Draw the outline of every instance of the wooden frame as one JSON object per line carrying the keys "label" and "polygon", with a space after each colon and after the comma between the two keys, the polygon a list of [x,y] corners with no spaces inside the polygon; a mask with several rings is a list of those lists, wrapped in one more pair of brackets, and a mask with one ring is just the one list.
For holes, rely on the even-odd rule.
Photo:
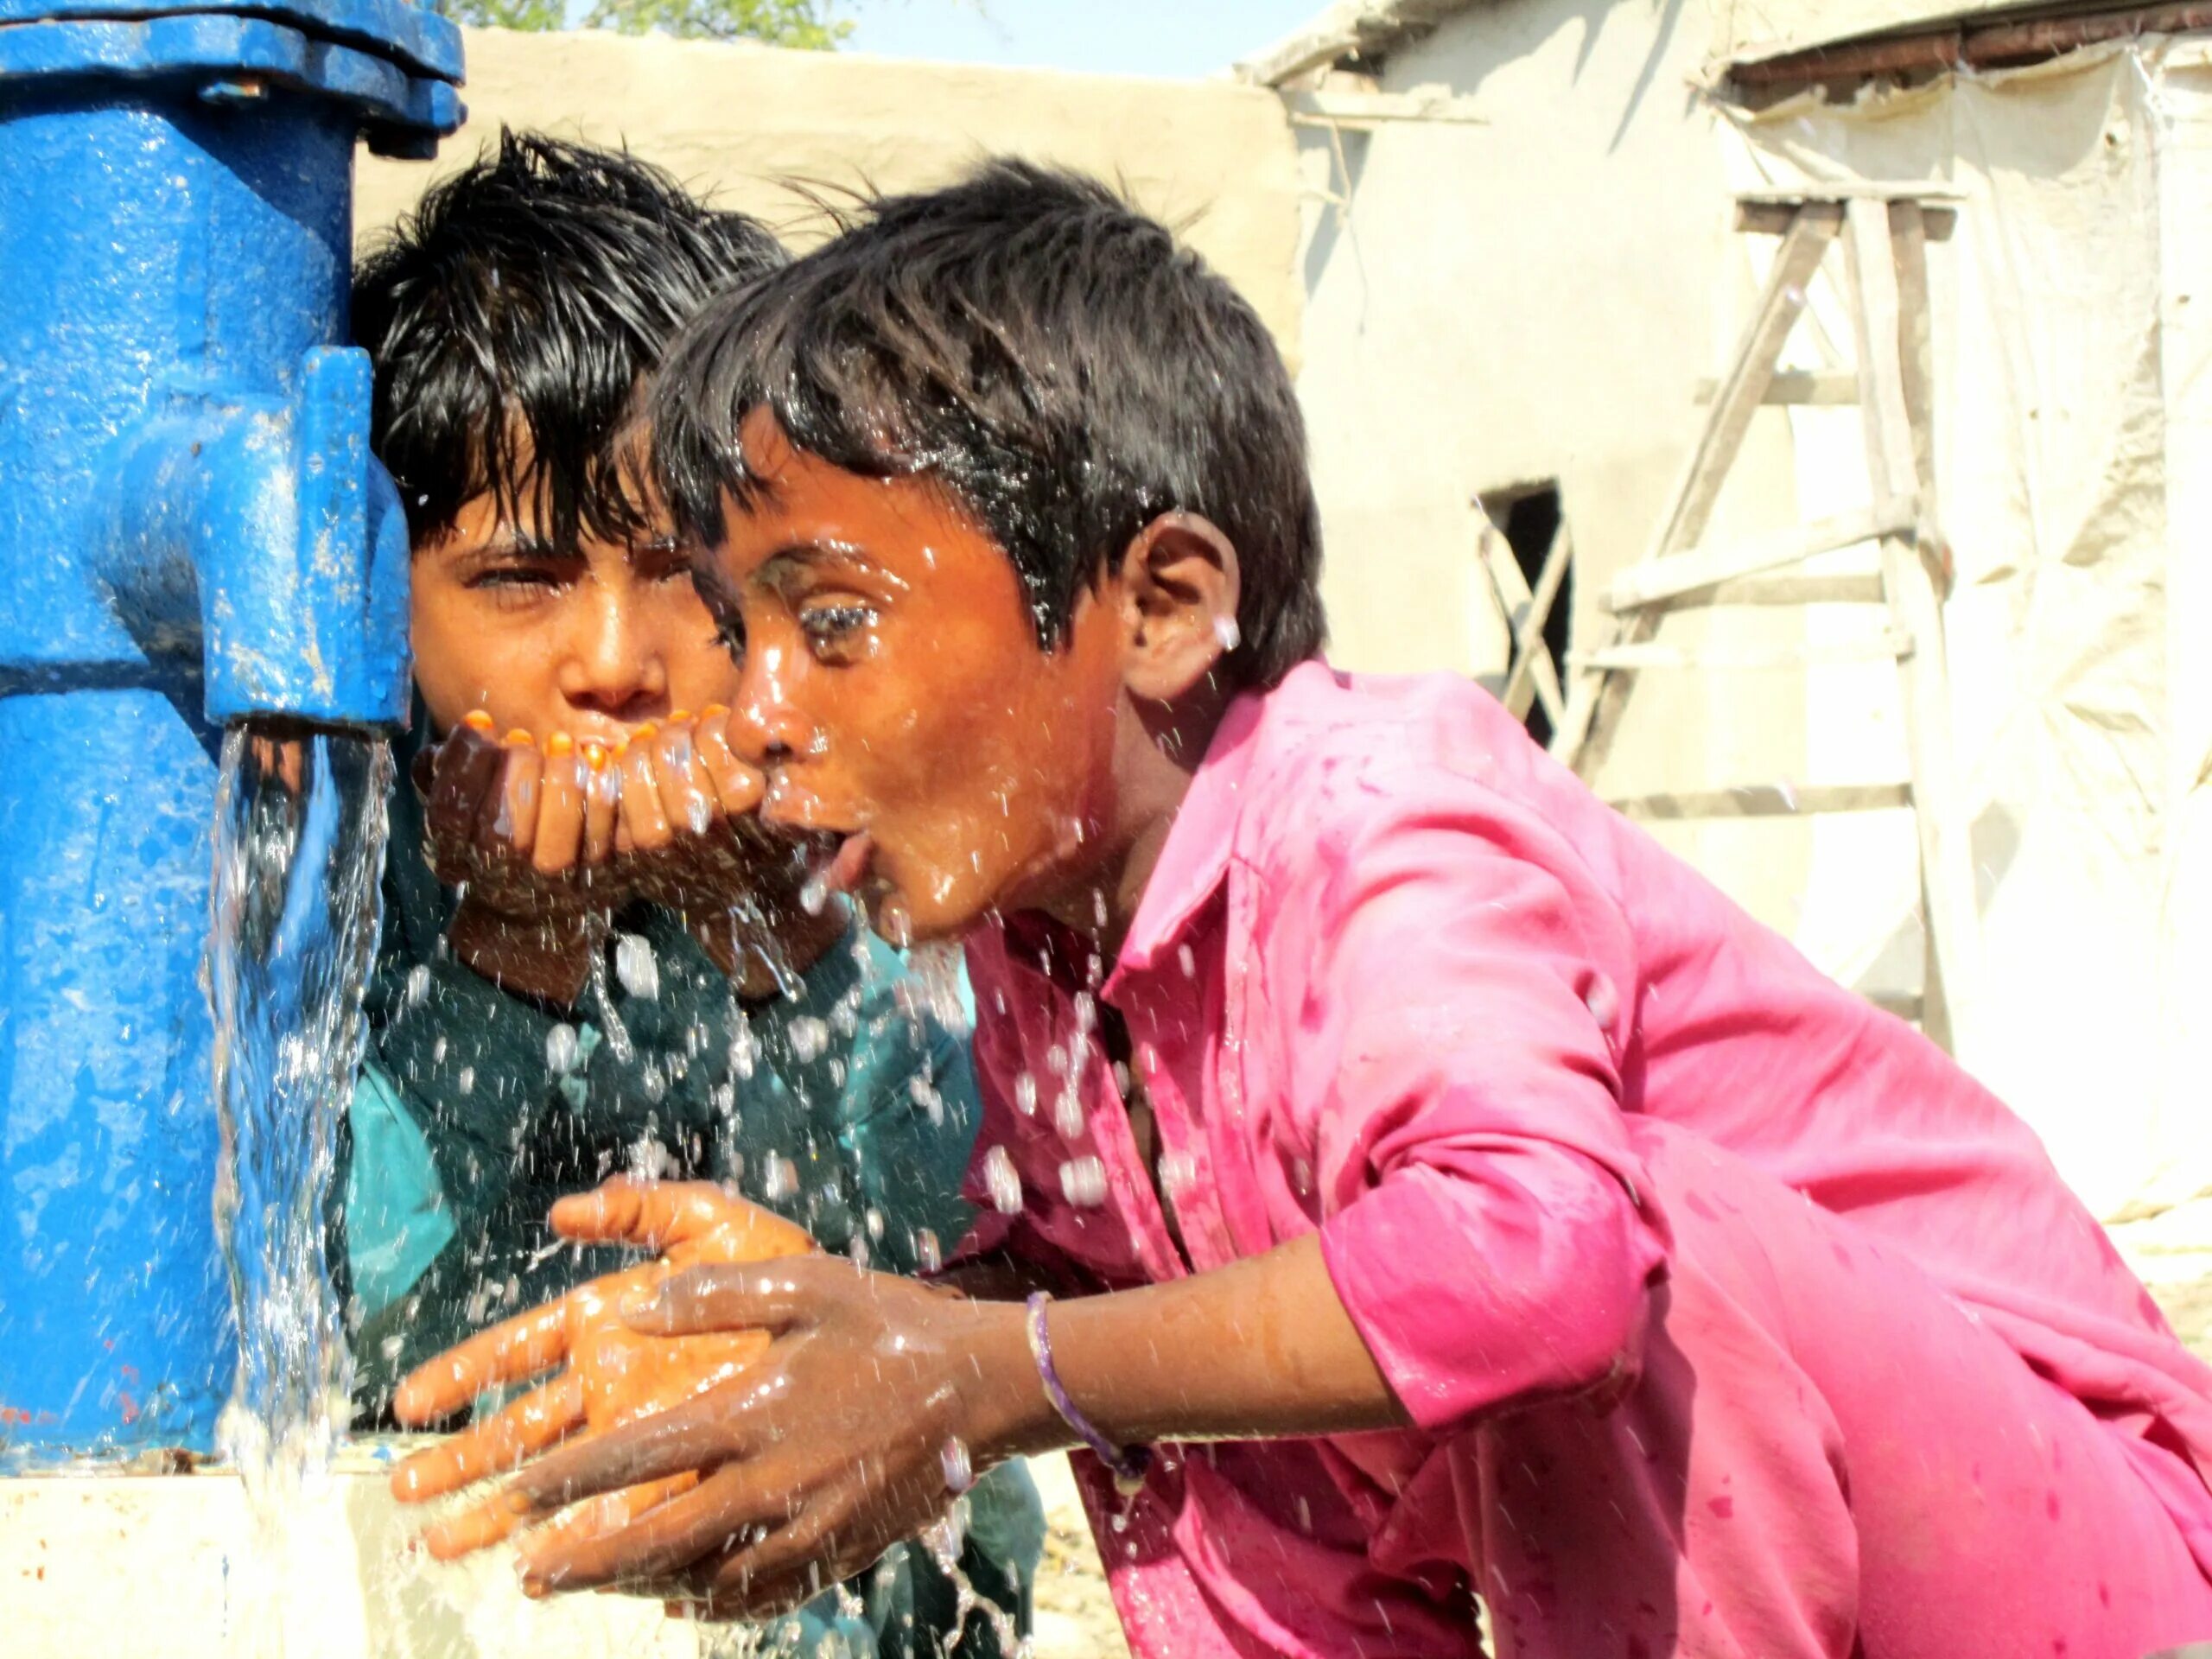
{"label": "wooden frame", "polygon": [[[1796,668],[1834,661],[1894,658],[1903,688],[1910,781],[1834,785],[1772,784],[1647,795],[1612,803],[1628,816],[1646,819],[1754,817],[1912,808],[1928,947],[1923,993],[1910,1007],[1930,1037],[1955,1051],[1963,1010],[1971,1008],[1979,979],[1979,920],[1969,840],[1952,747],[1942,601],[1950,583],[1950,559],[1937,522],[1928,243],[1950,232],[1956,196],[1929,184],[1853,183],[1751,194],[1738,200],[1738,229],[1783,238],[1767,283],[1726,376],[1711,387],[1707,420],[1647,557],[1619,575],[1600,602],[1611,625],[1590,649],[1569,654],[1566,718],[1554,721],[1553,752],[1592,781],[1604,764],[1635,678],[1649,671]],[[1860,408],[1872,499],[1862,511],[1732,544],[1698,546],[1758,408],[1770,404],[1857,404]],[[1663,618],[1675,610],[1719,604],[1879,603],[1886,624],[1863,642],[1760,650],[1681,649],[1656,641]],[[1841,240],[1856,362],[1847,381],[1834,372],[1781,373],[1778,360],[1831,245]],[[1878,572],[1805,574],[1793,569],[1815,557],[1868,543],[1878,549]]]}

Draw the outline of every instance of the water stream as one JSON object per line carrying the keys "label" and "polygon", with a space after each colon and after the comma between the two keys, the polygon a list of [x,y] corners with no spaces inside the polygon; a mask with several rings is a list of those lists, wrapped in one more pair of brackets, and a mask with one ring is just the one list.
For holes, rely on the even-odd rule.
{"label": "water stream", "polygon": [[208,982],[215,1022],[213,1069],[223,1143],[216,1198],[217,1230],[240,1326],[237,1383],[219,1428],[219,1446],[242,1478],[251,1519],[251,1548],[234,1566],[231,1652],[259,1659],[313,1651],[317,1577],[295,1560],[304,1529],[295,1524],[346,1421],[350,1370],[337,1300],[326,1264],[325,1225],[338,1119],[353,1089],[364,1037],[363,995],[375,954],[391,760],[383,738],[359,733],[251,721],[231,728],[225,739],[216,813]]}

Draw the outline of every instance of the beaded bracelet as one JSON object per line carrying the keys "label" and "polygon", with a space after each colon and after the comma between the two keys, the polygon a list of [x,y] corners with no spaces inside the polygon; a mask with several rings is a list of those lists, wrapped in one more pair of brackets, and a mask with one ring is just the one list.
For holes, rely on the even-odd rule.
{"label": "beaded bracelet", "polygon": [[1117,1489],[1125,1495],[1133,1495],[1143,1487],[1151,1460],[1151,1448],[1141,1446],[1123,1447],[1114,1445],[1079,1411],[1059,1380],[1053,1363],[1046,1322],[1046,1308],[1052,1299],[1047,1293],[1033,1293],[1027,1301],[1027,1326],[1028,1343],[1046,1395],[1061,1419],[1099,1459],[1114,1478]]}

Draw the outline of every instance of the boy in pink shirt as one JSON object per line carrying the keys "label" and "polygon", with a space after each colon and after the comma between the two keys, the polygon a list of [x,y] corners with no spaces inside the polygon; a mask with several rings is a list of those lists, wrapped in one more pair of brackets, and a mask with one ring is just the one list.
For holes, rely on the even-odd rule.
{"label": "boy in pink shirt", "polygon": [[536,1508],[690,1469],[702,1484],[619,1531],[524,1547],[536,1591],[620,1583],[727,1615],[786,1606],[931,1520],[976,1465],[1072,1443],[1132,1646],[1148,1657],[1478,1654],[1478,1599],[1504,1655],[2126,1658],[2212,1632],[2212,1374],[2185,1353],[2022,1123],[1926,1041],[1834,985],[1544,757],[1493,701],[1459,680],[1347,677],[1320,663],[1318,529],[1290,385],[1249,309],[1164,231],[1089,183],[1002,162],[944,192],[874,203],[841,239],[716,303],[672,353],[654,400],[655,461],[678,517],[717,548],[700,582],[747,649],[731,739],[768,777],[763,817],[818,836],[823,881],[855,893],[893,941],[967,940],[986,1115],[972,1190],[990,1214],[938,1290],[818,1260],[694,1270],[631,1314],[668,1336],[759,1323],[781,1333],[760,1367],[683,1406],[525,1467],[514,1490]]}

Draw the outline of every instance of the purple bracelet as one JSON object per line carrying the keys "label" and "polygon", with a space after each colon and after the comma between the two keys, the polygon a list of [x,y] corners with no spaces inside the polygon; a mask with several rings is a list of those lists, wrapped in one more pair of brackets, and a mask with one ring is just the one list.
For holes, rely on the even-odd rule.
{"label": "purple bracelet", "polygon": [[1142,1489],[1151,1463],[1151,1448],[1145,1446],[1118,1447],[1108,1440],[1077,1408],[1058,1376],[1053,1363],[1046,1324],[1046,1308],[1052,1299],[1046,1292],[1033,1293],[1027,1300],[1027,1338],[1047,1399],[1062,1420],[1099,1459],[1113,1477],[1119,1491],[1130,1496]]}

